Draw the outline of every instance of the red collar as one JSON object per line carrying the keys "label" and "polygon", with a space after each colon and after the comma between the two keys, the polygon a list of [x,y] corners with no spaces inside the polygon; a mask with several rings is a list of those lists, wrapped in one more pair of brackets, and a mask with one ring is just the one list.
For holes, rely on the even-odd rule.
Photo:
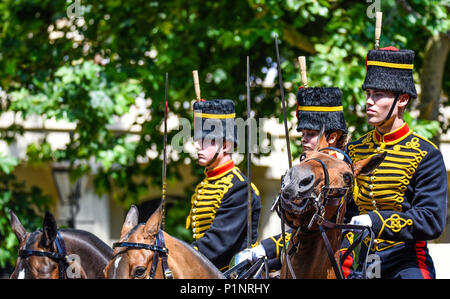
{"label": "red collar", "polygon": [[400,128],[392,132],[387,133],[383,135],[380,133],[375,129],[374,132],[374,137],[376,141],[376,142],[380,143],[381,142],[387,143],[395,141],[401,138],[406,136],[410,131],[410,130],[406,122],[400,127]]}
{"label": "red collar", "polygon": [[222,174],[230,170],[235,167],[233,160],[231,160],[213,169],[206,172],[205,171],[205,175],[209,178],[217,176]]}

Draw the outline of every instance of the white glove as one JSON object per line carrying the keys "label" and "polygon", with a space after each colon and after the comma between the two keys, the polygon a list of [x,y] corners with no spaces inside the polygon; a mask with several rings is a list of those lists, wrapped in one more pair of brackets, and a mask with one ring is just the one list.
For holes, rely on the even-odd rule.
{"label": "white glove", "polygon": [[261,245],[259,245],[255,247],[250,249],[246,249],[236,254],[233,258],[233,264],[236,265],[244,261],[244,260],[248,260],[251,264],[255,263],[259,258],[266,256],[265,248]]}
{"label": "white glove", "polygon": [[355,216],[351,218],[350,224],[359,225],[365,226],[372,227],[372,222],[370,216],[366,214],[363,215]]}

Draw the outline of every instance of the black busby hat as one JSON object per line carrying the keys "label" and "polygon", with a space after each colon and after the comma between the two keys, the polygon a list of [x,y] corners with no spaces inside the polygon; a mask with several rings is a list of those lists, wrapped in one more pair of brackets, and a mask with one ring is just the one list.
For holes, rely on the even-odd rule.
{"label": "black busby hat", "polygon": [[194,113],[194,140],[200,140],[204,139],[215,140],[220,139],[234,142],[235,146],[238,146],[237,135],[237,129],[235,121],[235,109],[234,102],[229,99],[216,99],[214,100],[203,100],[194,103],[193,107]]}
{"label": "black busby hat", "polygon": [[339,88],[331,87],[312,87],[310,88],[300,88],[297,93],[297,116],[298,120],[297,131],[300,131],[304,129],[313,130],[321,130],[323,125],[325,125],[325,132],[340,130],[347,135],[347,129],[344,116],[342,102],[342,93]]}
{"label": "black busby hat", "polygon": [[410,95],[411,98],[416,98],[417,95],[414,83],[412,69],[413,71],[414,51],[405,49],[403,50],[396,49],[395,47],[389,47],[369,51],[367,57],[367,72],[363,86],[362,85],[363,90],[369,89],[374,89],[390,91],[397,93]]}

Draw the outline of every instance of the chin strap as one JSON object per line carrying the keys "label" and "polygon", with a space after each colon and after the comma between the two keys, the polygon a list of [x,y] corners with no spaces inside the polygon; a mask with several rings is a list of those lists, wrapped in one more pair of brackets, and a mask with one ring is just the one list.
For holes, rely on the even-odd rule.
{"label": "chin strap", "polygon": [[396,93],[395,96],[395,98],[392,104],[388,114],[385,119],[380,123],[375,125],[376,127],[380,127],[386,123],[386,121],[388,121],[392,115],[394,108],[396,105],[398,101],[400,94],[401,93]]}
{"label": "chin strap", "polygon": [[219,149],[218,149],[215,154],[211,160],[205,167],[208,169],[217,159],[219,153]]}
{"label": "chin strap", "polygon": [[[210,168],[211,165],[216,161],[221,148],[219,146],[215,154],[211,160],[205,167],[206,169]],[[225,142],[223,142],[222,144],[222,148],[223,150],[225,146]]]}

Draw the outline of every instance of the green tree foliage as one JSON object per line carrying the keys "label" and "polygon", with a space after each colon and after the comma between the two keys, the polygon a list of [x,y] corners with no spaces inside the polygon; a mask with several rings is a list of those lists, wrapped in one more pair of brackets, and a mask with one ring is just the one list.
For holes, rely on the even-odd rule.
{"label": "green tree foliage", "polygon": [[[150,183],[161,187],[161,157],[154,158],[144,165],[137,162],[150,149],[162,153],[163,137],[160,128],[163,116],[164,86],[165,73],[169,72],[169,111],[180,117],[191,119],[191,103],[195,96],[192,81],[192,70],[199,70],[202,97],[206,99],[229,98],[235,100],[237,115],[245,117],[246,72],[245,57],[250,55],[252,83],[252,106],[257,118],[277,117],[283,122],[277,77],[271,86],[263,83],[270,69],[276,67],[274,40],[275,33],[279,38],[286,98],[294,96],[301,83],[296,59],[303,54],[307,57],[309,86],[336,86],[342,89],[346,119],[352,130],[352,137],[356,138],[369,129],[364,116],[365,97],[361,87],[365,73],[365,55],[373,46],[375,19],[367,17],[376,7],[365,1],[286,0],[210,1],[191,0],[159,1],[129,0],[80,1],[79,18],[68,18],[67,10],[75,1],[25,0],[4,0],[0,5],[0,80],[2,88],[8,95],[2,109],[27,117],[36,114],[49,118],[72,121],[77,125],[66,148],[53,152],[44,138],[28,148],[29,161],[66,160],[73,162],[75,176],[91,171],[88,161],[92,158],[101,165],[95,181],[99,193],[108,192],[127,207],[145,194]],[[448,34],[450,29],[449,4],[446,0],[408,1],[382,0],[379,6],[384,13],[381,45],[413,49],[416,53],[414,76],[418,85],[421,79],[419,71],[423,63],[423,52],[428,39],[437,34]],[[138,140],[131,140],[127,134],[110,132],[106,126],[125,113],[138,96],[151,100],[150,117],[141,124],[142,132]],[[435,135],[439,128],[438,120],[419,120],[409,115],[412,127],[429,137]],[[167,170],[170,181],[180,179],[179,166],[191,161],[188,153],[179,153],[178,159],[170,159]],[[190,203],[188,195],[185,202],[172,211],[181,227],[184,222],[178,209],[186,209]],[[12,126],[7,136],[24,132],[20,127]],[[295,104],[288,106],[289,118],[295,118]],[[300,152],[298,141],[293,143],[295,156]],[[180,230],[171,221],[169,231]],[[203,170],[194,167],[194,175],[201,175]],[[169,141],[178,132],[174,130],[169,133]],[[449,79],[448,61],[444,78]],[[444,85],[444,92],[448,95],[448,80]]]}
{"label": "green tree foliage", "polygon": [[8,156],[0,155],[0,267],[5,267],[6,263],[14,264],[17,256],[18,241],[10,226],[10,210],[17,214],[26,229],[33,231],[41,227],[44,211],[49,208],[50,198],[44,195],[40,189],[34,186],[29,189],[25,188],[25,182],[19,182],[12,172],[15,167],[18,163],[17,159]]}

